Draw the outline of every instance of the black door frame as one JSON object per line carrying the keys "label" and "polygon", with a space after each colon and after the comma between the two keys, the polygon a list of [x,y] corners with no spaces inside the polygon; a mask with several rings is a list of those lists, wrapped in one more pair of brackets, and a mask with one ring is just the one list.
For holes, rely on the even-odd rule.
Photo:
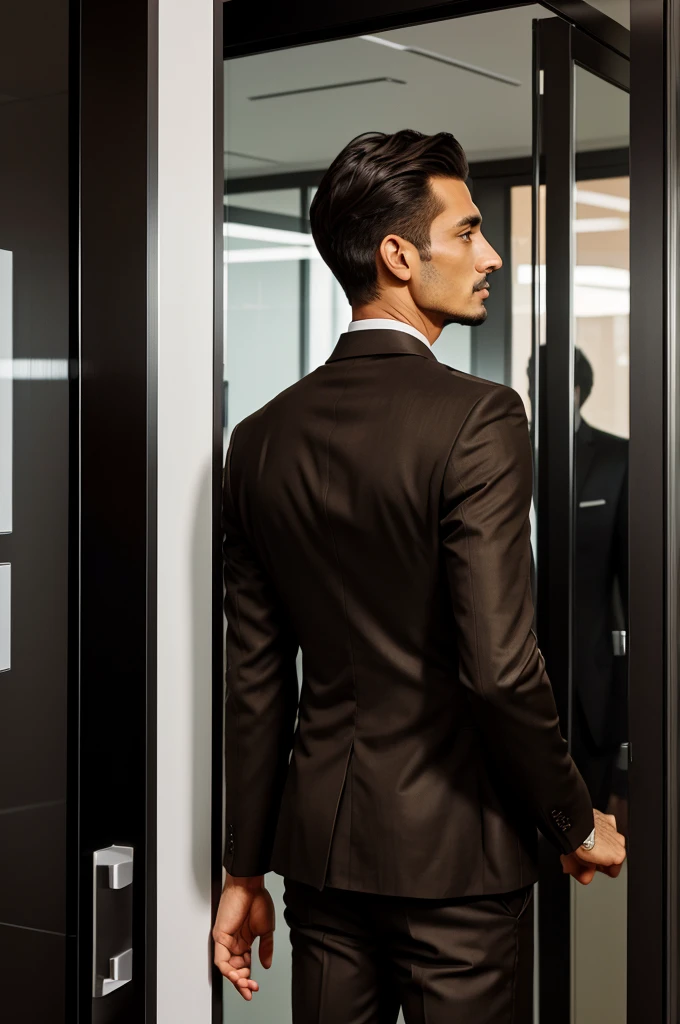
{"label": "black door frame", "polygon": [[[679,0],[631,0],[631,215],[631,298],[630,337],[646,338],[645,345],[631,346],[630,444],[630,598],[629,709],[632,761],[629,771],[629,795],[632,808],[630,858],[645,886],[629,887],[628,929],[642,956],[639,963],[629,957],[629,1020],[677,1022],[680,1007],[677,983],[679,904],[677,860],[679,795],[678,716],[678,524],[680,497],[676,458],[678,431],[677,405],[680,383],[677,360],[678,149],[676,96],[680,81],[677,50],[680,15]],[[649,681],[662,680],[664,685],[650,688]]]}
{"label": "black door frame", "polygon": [[267,10],[258,5],[232,3],[224,4],[224,59],[228,59],[322,41],[420,24],[480,13],[531,5],[535,2],[570,22],[625,56],[629,56],[629,33],[623,26],[581,0],[468,0],[448,0],[436,2],[429,0],[346,0],[342,3],[317,4],[314,0],[295,0],[284,5],[272,5]]}
{"label": "black door frame", "polygon": [[[631,337],[644,337],[647,344],[631,346],[630,556],[630,741],[634,755],[630,768],[631,831],[630,858],[644,884],[629,887],[628,1020],[675,1023],[679,1001],[673,971],[678,953],[679,884],[676,860],[680,795],[678,782],[680,718],[676,693],[680,656],[674,642],[680,601],[677,567],[680,563],[680,476],[673,465],[680,414],[676,397],[680,381],[680,367],[675,351],[677,329],[675,265],[679,231],[677,193],[670,188],[677,180],[679,158],[674,114],[680,67],[668,41],[679,38],[680,0],[631,0],[631,32],[581,0],[538,0],[542,6],[618,55],[631,58]],[[299,0],[291,4],[266,6],[229,3],[224,6],[224,59],[228,59],[306,44],[531,4],[493,0],[347,0],[342,4],[319,5],[312,0]],[[221,670],[214,681],[221,696],[223,683]],[[217,822],[214,832],[216,848],[222,841]],[[215,391],[221,402],[221,375]],[[650,691],[649,679],[661,681]]]}

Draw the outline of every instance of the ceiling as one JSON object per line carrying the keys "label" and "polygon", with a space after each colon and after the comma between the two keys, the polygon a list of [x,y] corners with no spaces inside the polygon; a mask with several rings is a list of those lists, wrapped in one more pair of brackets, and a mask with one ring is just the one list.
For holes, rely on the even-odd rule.
{"label": "ceiling", "polygon": [[[258,175],[324,167],[353,136],[369,130],[392,132],[408,126],[429,133],[446,130],[457,136],[471,160],[514,157],[531,153],[531,117],[532,19],[551,16],[540,4],[380,33],[382,39],[429,50],[519,81],[520,85],[511,85],[417,55],[356,38],[318,44],[233,60],[225,63],[225,166],[230,176]],[[626,145],[628,129],[628,98],[613,87],[581,71],[577,80],[577,135],[580,149],[597,149]],[[250,97],[377,78],[390,80],[256,100]],[[597,0],[593,5],[626,24],[628,0]]]}

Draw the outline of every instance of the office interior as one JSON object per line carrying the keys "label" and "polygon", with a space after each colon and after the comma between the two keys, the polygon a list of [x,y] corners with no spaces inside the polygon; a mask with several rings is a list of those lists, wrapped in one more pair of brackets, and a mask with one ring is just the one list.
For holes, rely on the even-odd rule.
{"label": "office interior", "polygon": [[344,0],[343,4],[258,5],[237,0],[120,0],[113,11],[94,0],[9,1],[0,28],[0,913],[0,1016],[22,1024],[184,1024],[188,1021],[289,1022],[290,960],[278,875],[267,876],[277,907],[276,956],[253,1003],[243,1004],[212,965],[210,932],[222,885],[222,722],[224,675],[219,509],[222,462],[233,425],[326,360],[351,315],[344,295],[317,254],[309,231],[308,208],[325,166],[350,138],[367,130],[450,130],[466,149],[486,235],[504,257],[481,329],[448,326],[432,350],[448,366],[513,386],[525,402],[537,469],[532,520],[538,634],[574,753],[600,806],[615,811],[630,845],[625,874],[581,888],[561,877],[554,853],[543,849],[536,912],[535,1022],[554,1024],[677,1020],[680,887],[678,656],[680,370],[677,310],[680,0],[549,0],[533,3],[492,0]]}

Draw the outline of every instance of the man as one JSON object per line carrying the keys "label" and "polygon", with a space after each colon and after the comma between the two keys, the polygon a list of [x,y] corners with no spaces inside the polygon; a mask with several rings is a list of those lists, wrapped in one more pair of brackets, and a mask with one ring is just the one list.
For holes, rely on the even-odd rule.
{"label": "man", "polygon": [[[591,363],[579,347],[574,352],[574,511],[573,706],[571,753],[589,791],[593,806],[616,814],[618,826],[624,834],[627,830],[627,764],[625,744],[627,736],[627,661],[620,639],[621,631],[627,631],[628,533],[628,440],[595,428],[583,418],[582,409],[593,389],[594,377]],[[534,395],[534,362],[532,354],[526,367],[530,394]],[[544,388],[545,364],[545,345],[539,349],[540,388]]]}
{"label": "man", "polygon": [[620,749],[627,737],[627,666],[623,650],[615,651],[612,636],[627,628],[628,533],[628,443],[626,439],[592,427],[580,413],[591,393],[594,381],[592,366],[580,349],[575,350],[575,505],[574,624],[574,714],[572,752],[589,790],[595,808],[607,809],[611,801],[626,816],[625,773],[615,769]]}
{"label": "man", "polygon": [[[598,867],[616,876],[626,853],[613,819],[595,811],[561,736],[553,696],[531,623],[529,516],[532,471],[526,415],[516,392],[439,364],[431,348],[446,323],[482,324],[491,275],[502,263],[481,232],[481,218],[465,183],[468,171],[464,153],[452,135],[405,132],[360,135],[339,154],[319,185],[310,213],[314,241],[352,303],[353,320],[326,362],[238,425],[231,437],[224,473],[224,542],[227,630],[226,767],[227,877],[213,933],[216,963],[247,1000],[259,986],[250,976],[252,941],[258,936],[262,966],[271,965],[274,918],[262,877],[270,868],[285,876],[285,913],[293,948],[293,1018],[296,1024],[395,1022],[401,1004],[407,1024],[479,1024],[530,1020],[533,928],[531,902],[536,872],[537,826],[562,854],[564,869],[587,883]],[[304,657],[299,705],[295,665],[298,646]]]}

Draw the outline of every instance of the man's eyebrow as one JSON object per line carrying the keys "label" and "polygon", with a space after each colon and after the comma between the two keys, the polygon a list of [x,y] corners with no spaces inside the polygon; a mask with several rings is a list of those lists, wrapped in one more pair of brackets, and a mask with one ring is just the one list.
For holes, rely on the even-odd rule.
{"label": "man's eyebrow", "polygon": [[482,217],[479,214],[467,216],[461,219],[454,227],[458,229],[465,226],[470,227],[476,227],[480,225],[482,221]]}

